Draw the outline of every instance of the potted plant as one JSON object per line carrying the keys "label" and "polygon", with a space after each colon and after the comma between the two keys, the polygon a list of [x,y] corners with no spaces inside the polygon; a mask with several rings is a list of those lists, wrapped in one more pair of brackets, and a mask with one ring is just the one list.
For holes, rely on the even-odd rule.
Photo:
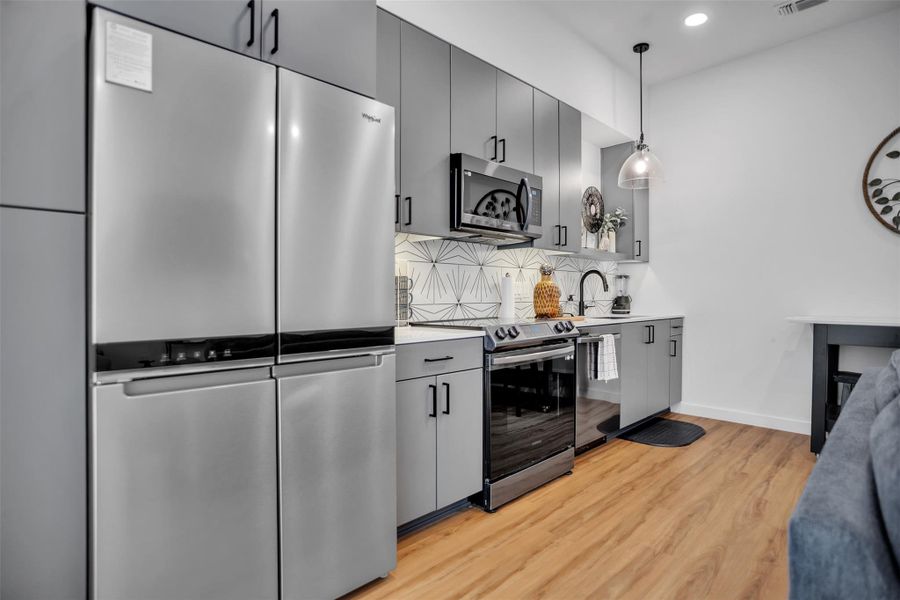
{"label": "potted plant", "polygon": [[603,219],[603,223],[601,227],[602,236],[601,243],[601,249],[612,253],[616,253],[616,235],[618,230],[625,226],[629,218],[626,212],[622,207],[617,207],[613,213],[606,213]]}

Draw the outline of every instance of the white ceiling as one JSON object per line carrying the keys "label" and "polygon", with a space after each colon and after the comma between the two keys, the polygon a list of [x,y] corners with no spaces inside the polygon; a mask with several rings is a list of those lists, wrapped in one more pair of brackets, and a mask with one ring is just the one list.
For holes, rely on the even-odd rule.
{"label": "white ceiling", "polygon": [[[900,6],[900,0],[832,0],[794,15],[780,17],[774,7],[781,2],[769,0],[541,0],[530,4],[552,15],[559,22],[621,66],[636,74],[638,70],[638,59],[631,49],[636,42],[650,42],[651,49],[644,57],[644,78],[646,83],[652,84],[675,78],[755,52],[783,44],[793,40],[837,25],[854,21]],[[683,24],[684,17],[695,12],[706,12],[710,20],[702,26],[690,28]]]}

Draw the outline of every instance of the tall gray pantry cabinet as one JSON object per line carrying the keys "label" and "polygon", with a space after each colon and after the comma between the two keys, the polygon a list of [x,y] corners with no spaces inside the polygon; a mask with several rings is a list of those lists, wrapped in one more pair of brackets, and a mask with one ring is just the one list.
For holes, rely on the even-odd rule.
{"label": "tall gray pantry cabinet", "polygon": [[[87,584],[86,356],[85,135],[85,8],[78,2],[0,2],[0,535],[0,598],[84,598]],[[41,43],[33,43],[38,32]]]}

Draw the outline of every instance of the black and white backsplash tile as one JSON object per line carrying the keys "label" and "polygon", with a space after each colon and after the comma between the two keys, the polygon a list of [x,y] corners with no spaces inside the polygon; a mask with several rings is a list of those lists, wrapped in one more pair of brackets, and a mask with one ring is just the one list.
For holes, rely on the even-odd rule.
{"label": "black and white backsplash tile", "polygon": [[592,276],[585,283],[585,301],[590,307],[585,311],[589,317],[609,315],[615,292],[616,263],[599,261],[568,255],[549,254],[537,248],[502,250],[493,246],[448,240],[413,241],[406,234],[395,234],[395,259],[400,266],[405,262],[406,274],[410,279],[411,321],[440,320],[495,316],[499,315],[501,278],[509,273],[514,282],[517,317],[530,318],[534,316],[532,297],[534,287],[540,277],[539,268],[543,262],[554,266],[553,278],[561,290],[561,307],[564,313],[577,313],[578,284],[583,272],[594,268],[604,273],[609,283],[609,291],[604,293],[600,277]]}

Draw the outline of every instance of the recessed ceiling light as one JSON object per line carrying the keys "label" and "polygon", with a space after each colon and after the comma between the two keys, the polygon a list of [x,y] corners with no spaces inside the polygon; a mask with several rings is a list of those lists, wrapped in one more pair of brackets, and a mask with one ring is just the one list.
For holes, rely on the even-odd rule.
{"label": "recessed ceiling light", "polygon": [[691,27],[695,27],[703,24],[707,22],[708,16],[704,13],[696,13],[688,16],[684,19],[684,25]]}

